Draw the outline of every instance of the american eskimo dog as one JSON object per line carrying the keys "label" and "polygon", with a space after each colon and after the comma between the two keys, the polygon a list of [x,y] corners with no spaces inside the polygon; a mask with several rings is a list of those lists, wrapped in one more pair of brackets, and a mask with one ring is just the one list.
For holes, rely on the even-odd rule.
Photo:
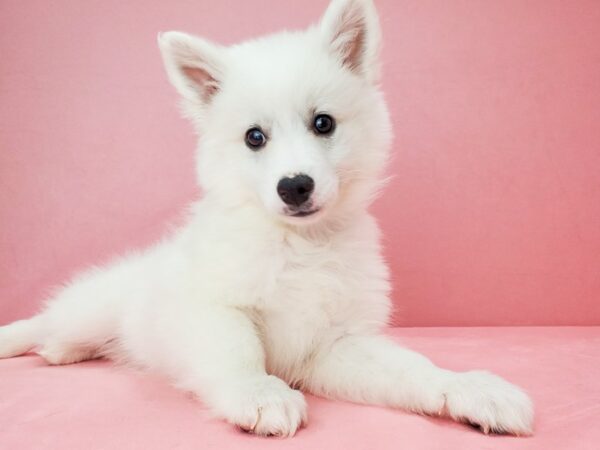
{"label": "american eskimo dog", "polygon": [[239,427],[260,435],[292,436],[308,419],[303,391],[331,398],[392,407],[430,415],[442,415],[479,426],[485,432],[531,434],[533,414],[530,399],[519,388],[490,373],[479,371],[459,373],[439,368],[423,356],[399,346],[382,333],[390,312],[388,269],[381,255],[380,231],[368,208],[380,186],[390,146],[390,120],[379,85],[380,25],[371,0],[333,0],[318,24],[300,32],[285,32],[226,47],[180,32],[164,32],[157,37],[168,77],[182,98],[184,111],[199,133],[197,175],[204,194],[184,228],[149,249],[126,256],[109,265],[84,272],[59,291],[38,316],[0,328],[0,357],[12,357],[36,348],[49,364],[67,364],[103,356],[164,374],[178,386],[197,394],[215,413]]}

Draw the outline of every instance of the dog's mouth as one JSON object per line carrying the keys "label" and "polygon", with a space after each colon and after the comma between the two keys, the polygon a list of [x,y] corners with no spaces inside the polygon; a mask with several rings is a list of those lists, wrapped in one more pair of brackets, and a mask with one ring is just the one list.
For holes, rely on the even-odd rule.
{"label": "dog's mouth", "polygon": [[288,213],[289,216],[294,217],[298,217],[300,218],[310,216],[320,211],[319,207],[315,209],[307,211],[302,211],[292,212]]}
{"label": "dog's mouth", "polygon": [[293,220],[303,221],[311,219],[311,221],[313,217],[320,215],[318,213],[322,212],[322,208],[316,206],[310,202],[305,205],[299,207],[285,208],[283,214],[287,217]]}
{"label": "dog's mouth", "polygon": [[280,213],[290,223],[298,225],[304,225],[316,223],[324,215],[327,205],[323,202],[318,202],[312,199],[311,199],[306,202],[298,206],[292,205],[288,205],[281,210]]}

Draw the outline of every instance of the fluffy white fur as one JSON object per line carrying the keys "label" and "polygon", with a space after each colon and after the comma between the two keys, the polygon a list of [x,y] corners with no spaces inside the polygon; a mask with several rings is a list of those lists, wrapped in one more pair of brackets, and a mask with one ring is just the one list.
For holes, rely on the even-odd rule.
{"label": "fluffy white fur", "polygon": [[[307,419],[306,404],[301,390],[327,397],[400,408],[424,414],[444,415],[481,426],[481,430],[525,434],[532,432],[532,404],[524,392],[502,379],[486,372],[456,373],[436,367],[425,357],[398,346],[381,334],[390,312],[388,270],[381,256],[379,228],[367,209],[380,185],[390,143],[390,121],[378,83],[380,28],[371,0],[333,0],[320,23],[302,32],[285,32],[226,48],[184,33],[170,32],[159,35],[159,43],[169,78],[183,98],[183,108],[199,133],[197,173],[205,194],[185,228],[144,252],[130,254],[107,266],[86,271],[61,290],[37,317],[0,328],[0,357],[13,357],[35,348],[51,364],[66,364],[103,356],[163,373],[182,388],[196,393],[212,410],[231,423],[261,435],[292,436]],[[309,174],[316,182],[310,202],[320,212],[304,218],[292,217],[275,190],[279,178],[299,173]],[[332,136],[320,137],[310,129],[313,116],[322,111],[332,115],[338,124]],[[247,128],[259,125],[269,137],[265,147],[254,152],[243,143]]]}

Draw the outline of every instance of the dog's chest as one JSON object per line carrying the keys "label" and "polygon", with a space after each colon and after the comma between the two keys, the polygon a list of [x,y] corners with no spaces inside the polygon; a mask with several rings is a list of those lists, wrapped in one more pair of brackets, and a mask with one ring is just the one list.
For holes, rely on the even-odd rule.
{"label": "dog's chest", "polygon": [[259,324],[265,347],[268,367],[272,372],[289,379],[294,378],[293,373],[300,371],[313,354],[322,346],[342,335],[358,321],[362,319],[355,314],[361,297],[360,288],[357,284],[353,266],[344,249],[333,245],[318,245],[299,240],[284,243],[280,250],[280,265],[270,273],[271,279],[266,282],[264,286],[270,286],[258,303]]}
{"label": "dog's chest", "polygon": [[291,320],[317,322],[330,316],[339,305],[340,300],[345,298],[348,302],[350,293],[344,280],[349,277],[348,263],[343,250],[337,246],[315,243],[298,238],[288,238],[280,245],[277,252],[278,257],[270,271],[266,273],[269,278],[264,284],[265,288],[263,295],[258,302],[258,307],[268,315],[275,315],[281,320]]}

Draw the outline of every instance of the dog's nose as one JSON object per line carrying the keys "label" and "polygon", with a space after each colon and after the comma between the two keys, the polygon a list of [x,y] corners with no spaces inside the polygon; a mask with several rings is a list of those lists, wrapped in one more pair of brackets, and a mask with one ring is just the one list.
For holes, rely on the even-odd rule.
{"label": "dog's nose", "polygon": [[287,177],[283,178],[278,182],[277,191],[280,197],[287,205],[294,206],[299,206],[306,202],[309,198],[314,189],[314,180],[309,176],[304,174],[300,174],[292,177]]}

